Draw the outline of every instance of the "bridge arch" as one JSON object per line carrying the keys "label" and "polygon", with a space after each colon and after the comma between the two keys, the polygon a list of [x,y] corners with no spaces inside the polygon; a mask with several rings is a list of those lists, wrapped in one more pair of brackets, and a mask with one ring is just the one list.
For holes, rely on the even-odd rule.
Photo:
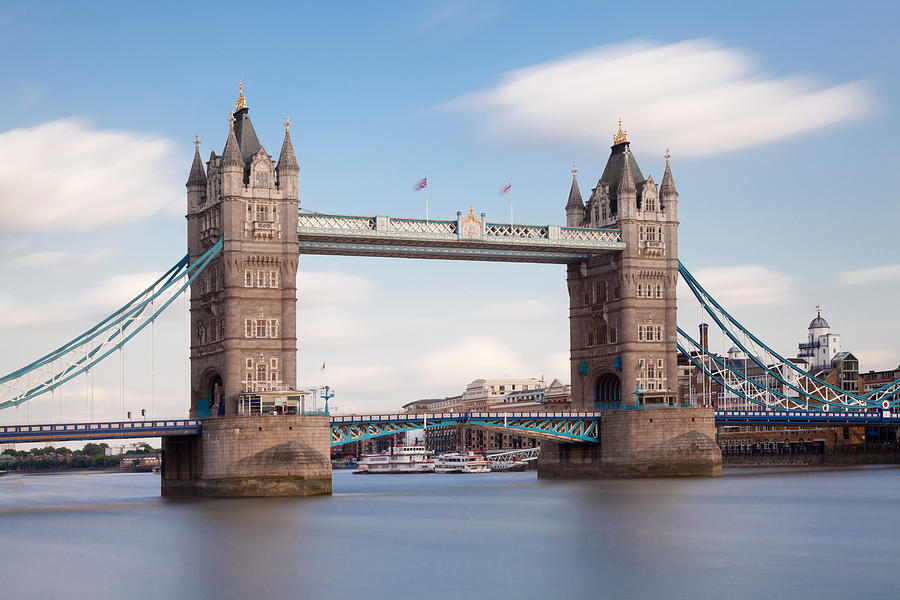
{"label": "bridge arch", "polygon": [[193,392],[195,396],[195,418],[203,418],[212,416],[220,413],[220,404],[223,409],[224,405],[221,402],[223,394],[223,380],[221,375],[217,369],[213,368],[209,368],[204,371],[201,377],[199,389],[195,389]]}
{"label": "bridge arch", "polygon": [[601,373],[596,379],[594,386],[594,409],[599,410],[621,408],[622,396],[620,377],[616,374],[611,372]]}

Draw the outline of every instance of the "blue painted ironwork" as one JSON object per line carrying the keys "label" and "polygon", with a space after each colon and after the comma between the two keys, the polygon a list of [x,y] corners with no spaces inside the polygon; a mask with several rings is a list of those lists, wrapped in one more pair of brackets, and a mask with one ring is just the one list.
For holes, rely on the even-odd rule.
{"label": "blue painted ironwork", "polygon": [[147,421],[122,421],[87,423],[19,425],[0,426],[0,443],[32,443],[113,439],[160,437],[199,434],[203,426],[200,419],[176,419],[162,420],[158,419]]}
{"label": "blue painted ironwork", "polygon": [[599,441],[599,412],[569,413],[565,412],[543,413],[504,413],[472,412],[468,413],[433,413],[347,416],[332,418],[332,446],[420,429],[428,429],[441,426],[468,425],[492,429],[514,430],[526,436],[561,441],[573,441],[595,442]]}
{"label": "blue painted ironwork", "polygon": [[185,256],[150,286],[119,309],[88,330],[62,346],[26,366],[0,378],[0,409],[12,407],[53,390],[88,370],[123,346],[155,319],[188,287],[222,249],[224,243],[221,239],[190,265],[189,256]]}
{"label": "blue painted ironwork", "polygon": [[472,214],[464,218],[460,212],[456,220],[401,219],[384,216],[358,216],[300,212],[298,219],[298,241],[301,254],[363,255],[368,256],[567,264],[586,260],[590,255],[623,250],[625,246],[619,229],[590,229],[555,226],[490,223]]}
{"label": "blue painted ironwork", "polygon": [[[679,260],[679,271],[689,288],[705,310],[719,327],[746,356],[773,379],[815,403],[844,409],[864,407],[881,408],[883,402],[887,400],[890,406],[896,405],[898,392],[900,388],[900,380],[888,384],[879,389],[861,396],[834,386],[814,376],[797,365],[781,356],[748,330],[729,313],[706,291]],[[763,363],[721,319],[720,315],[732,326],[776,360],[781,365],[795,372],[812,387],[816,388],[815,393],[789,382],[776,370]]]}

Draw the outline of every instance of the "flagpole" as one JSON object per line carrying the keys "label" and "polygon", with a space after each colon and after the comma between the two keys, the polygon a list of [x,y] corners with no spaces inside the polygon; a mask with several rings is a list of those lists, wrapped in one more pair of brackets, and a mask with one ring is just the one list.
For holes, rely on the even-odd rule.
{"label": "flagpole", "polygon": [[429,192],[427,182],[427,177],[426,175],[425,182],[426,180],[425,188],[426,210],[425,218],[426,222],[429,220],[429,200],[428,196]]}
{"label": "flagpole", "polygon": [[511,188],[509,192],[510,210],[510,220],[511,230],[510,232],[512,235],[513,231],[513,202],[511,192]]}

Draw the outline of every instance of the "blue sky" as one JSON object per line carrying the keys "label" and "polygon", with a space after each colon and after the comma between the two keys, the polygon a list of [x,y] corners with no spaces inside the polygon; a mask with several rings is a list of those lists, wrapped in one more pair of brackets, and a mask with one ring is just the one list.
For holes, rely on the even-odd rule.
{"label": "blue sky", "polygon": [[[201,4],[167,3],[1,3],[0,42],[4,57],[4,102],[0,120],[0,199],[5,217],[0,233],[0,332],[0,371],[9,372],[79,332],[184,254],[184,189],[195,132],[200,134],[203,155],[222,151],[239,78],[243,80],[254,125],[266,150],[277,154],[287,113],[301,171],[301,203],[308,209],[356,214],[423,215],[423,196],[411,190],[418,178],[429,176],[431,216],[450,218],[471,205],[500,221],[509,208],[496,190],[511,181],[517,222],[562,224],[572,162],[578,163],[581,190],[588,193],[602,171],[617,118],[621,116],[643,173],[660,180],[667,145],[680,195],[680,258],[743,322],[782,351],[792,355],[818,305],[865,370],[895,367],[900,360],[895,310],[900,284],[895,173],[900,129],[896,26],[900,11],[893,3],[854,5],[833,2],[736,4],[570,3],[563,7],[527,2]],[[419,397],[454,394],[476,376],[567,377],[568,327],[563,268],[552,266],[308,257],[300,261],[300,383],[334,385],[340,410],[388,410]],[[160,414],[184,414],[183,314],[176,309],[157,329],[157,407]],[[126,353],[126,403],[133,411],[150,405],[150,341],[144,338]],[[110,418],[118,413],[118,363],[97,371],[95,395],[108,399]],[[84,384],[64,390],[64,418],[85,416]],[[692,331],[701,317],[685,295],[680,296],[679,324]],[[30,418],[50,417],[49,401],[39,400]]]}

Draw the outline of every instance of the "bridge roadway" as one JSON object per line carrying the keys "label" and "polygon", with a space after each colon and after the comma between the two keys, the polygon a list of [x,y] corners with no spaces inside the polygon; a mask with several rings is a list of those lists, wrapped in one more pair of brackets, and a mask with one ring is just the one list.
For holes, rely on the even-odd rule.
{"label": "bridge roadway", "polygon": [[[469,413],[438,413],[331,416],[332,446],[419,429],[443,426],[466,425],[506,431],[540,439],[575,442],[599,442],[599,423],[602,418],[601,412],[584,412],[580,413],[558,412],[552,413],[516,412],[506,413],[473,412]],[[0,426],[0,443],[32,443],[159,437],[201,434],[203,421],[195,419],[167,419],[163,420],[54,424],[9,425]],[[715,418],[718,425],[774,424],[794,425],[809,424],[840,426],[900,426],[900,412],[878,411],[821,412],[817,411],[716,411]]]}

